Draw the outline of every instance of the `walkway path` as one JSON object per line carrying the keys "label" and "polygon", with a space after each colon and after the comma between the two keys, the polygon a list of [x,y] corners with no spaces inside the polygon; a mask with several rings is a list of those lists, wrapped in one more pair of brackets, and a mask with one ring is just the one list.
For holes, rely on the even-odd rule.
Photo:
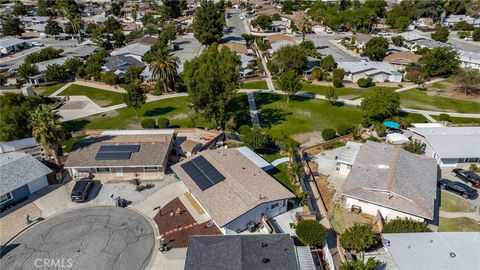
{"label": "walkway path", "polygon": [[277,159],[272,162],[271,161],[271,165],[276,166],[274,167],[278,166],[278,165],[289,161],[289,158],[287,157],[284,157]]}
{"label": "walkway path", "polygon": [[250,113],[252,125],[255,126],[259,127],[260,125],[259,117],[258,114],[258,110],[257,110],[255,101],[254,92],[248,92],[247,94],[248,102]]}
{"label": "walkway path", "polygon": [[56,97],[58,95],[67,88],[74,83],[68,83],[66,84],[62,87],[60,88],[49,96],[50,97]]}
{"label": "walkway path", "polygon": [[465,217],[473,219],[477,221],[480,221],[480,213],[479,215],[478,211],[472,212],[449,212],[440,210],[439,213],[440,217],[447,218],[460,218]]}
{"label": "walkway path", "polygon": [[433,123],[437,123],[438,121],[434,118],[428,114],[424,113],[422,115],[426,118],[428,122]]}

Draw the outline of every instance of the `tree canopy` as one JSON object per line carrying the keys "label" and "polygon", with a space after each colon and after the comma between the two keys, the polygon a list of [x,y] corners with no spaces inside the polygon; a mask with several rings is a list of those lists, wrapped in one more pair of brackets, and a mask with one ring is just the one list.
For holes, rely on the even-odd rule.
{"label": "tree canopy", "polygon": [[441,42],[446,42],[448,41],[449,31],[447,26],[438,26],[435,32],[431,33],[431,38],[434,40]]}
{"label": "tree canopy", "polygon": [[386,54],[388,50],[388,46],[389,46],[388,40],[382,37],[375,37],[371,39],[365,44],[364,52],[368,57],[370,60],[375,61],[382,61]]}
{"label": "tree canopy", "polygon": [[342,234],[341,233],[340,241],[342,245],[345,249],[359,251],[365,251],[370,249],[377,245],[377,240],[376,242],[375,235],[372,225],[368,224],[356,224],[349,228]]}
{"label": "tree canopy", "polygon": [[369,122],[376,121],[381,122],[388,118],[389,118],[398,114],[400,107],[400,98],[398,94],[393,91],[386,89],[380,89],[374,94],[368,97],[365,97],[362,102],[360,107],[364,114],[365,119]]}
{"label": "tree canopy", "polygon": [[272,19],[269,15],[263,14],[261,14],[251,21],[251,25],[254,27],[257,27],[262,29],[265,30],[272,24]]}
{"label": "tree canopy", "polygon": [[225,25],[224,11],[219,3],[215,4],[209,0],[202,0],[199,7],[195,10],[195,19],[193,23],[194,37],[204,45],[210,45],[214,43],[218,43],[221,39],[223,35],[223,29]]}
{"label": "tree canopy", "polygon": [[138,118],[138,108],[139,110],[146,101],[147,97],[144,91],[141,86],[141,81],[137,80],[130,83],[130,84],[125,87],[126,92],[123,97],[124,97],[125,104],[126,104],[128,108],[132,108],[135,112],[135,113]]}
{"label": "tree canopy", "polygon": [[45,27],[45,32],[47,35],[51,35],[56,36],[63,32],[63,30],[59,25],[57,21],[50,18],[47,23]]}
{"label": "tree canopy", "polygon": [[325,241],[327,236],[327,229],[321,224],[316,220],[302,220],[297,223],[295,230],[298,238],[303,244],[311,246],[318,246],[322,245]]}
{"label": "tree canopy", "polygon": [[308,55],[306,50],[301,46],[296,45],[296,46],[287,45],[282,47],[273,54],[273,61],[280,69],[282,71],[292,70],[299,74],[303,68],[307,65],[307,57]]}
{"label": "tree canopy", "polygon": [[457,71],[460,65],[460,60],[459,60],[457,51],[452,48],[448,47],[438,47],[431,50],[422,57],[419,61],[422,70],[426,75],[431,76],[436,76],[451,73]]}
{"label": "tree canopy", "polygon": [[278,78],[277,82],[279,86],[280,90],[281,90],[287,94],[287,102],[289,102],[290,96],[295,94],[301,90],[302,88],[302,83],[301,83],[299,75],[293,70],[289,70],[287,71],[282,73]]}
{"label": "tree canopy", "polygon": [[1,22],[3,29],[3,34],[6,36],[17,36],[21,35],[24,31],[22,27],[22,23],[20,19],[10,14],[1,17]]}
{"label": "tree canopy", "polygon": [[190,103],[195,111],[202,114],[206,120],[213,121],[214,126],[223,128],[229,116],[228,107],[233,100],[237,91],[240,86],[240,60],[236,53],[231,51],[227,48],[223,48],[219,53],[218,46],[214,44],[202,52],[202,54],[185,63],[183,74],[183,79],[188,91]]}

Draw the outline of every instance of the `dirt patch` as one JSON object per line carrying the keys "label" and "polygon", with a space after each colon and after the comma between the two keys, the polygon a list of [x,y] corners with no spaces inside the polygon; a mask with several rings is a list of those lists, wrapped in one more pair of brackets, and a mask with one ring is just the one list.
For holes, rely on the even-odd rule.
{"label": "dirt patch", "polygon": [[308,133],[295,134],[293,137],[294,140],[300,143],[301,147],[307,147],[322,143],[324,141],[321,135],[321,132],[306,132]]}
{"label": "dirt patch", "polygon": [[176,120],[189,118],[191,116],[187,113],[182,113],[178,114],[173,115],[175,116],[169,117],[169,120]]}
{"label": "dirt patch", "polygon": [[356,224],[373,224],[373,217],[369,215],[363,214],[357,214],[349,211],[338,204],[333,204],[333,207],[328,211],[328,215],[331,223],[333,227],[336,232],[341,234],[348,228]]}
{"label": "dirt patch", "polygon": [[333,187],[329,184],[328,180],[328,176],[322,175],[320,174],[319,176],[315,176],[315,183],[320,192],[320,193],[328,211],[333,207],[333,200],[335,193],[335,191]]}
{"label": "dirt patch", "polygon": [[458,89],[459,85],[455,83],[443,81],[440,83],[441,87],[441,88],[433,86],[434,84],[429,86],[428,90],[427,91],[427,95],[432,96],[440,96],[453,98],[463,100],[473,101],[480,102],[480,95],[468,95],[466,96],[462,91]]}

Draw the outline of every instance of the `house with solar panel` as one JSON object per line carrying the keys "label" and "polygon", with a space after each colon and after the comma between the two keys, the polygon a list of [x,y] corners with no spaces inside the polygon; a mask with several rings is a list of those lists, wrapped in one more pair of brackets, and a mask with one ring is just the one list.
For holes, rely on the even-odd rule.
{"label": "house with solar panel", "polygon": [[159,180],[164,178],[164,173],[167,167],[168,156],[172,146],[172,142],[173,130],[119,130],[117,131],[105,131],[97,136],[90,136],[74,144],[65,164],[65,168],[68,169],[73,177],[78,177],[93,176],[98,179],[105,180],[130,180],[137,177],[141,179],[152,180]]}
{"label": "house with solar panel", "polygon": [[290,201],[295,199],[295,195],[237,149],[219,149],[203,151],[176,164],[171,167],[177,178],[183,182],[193,196],[212,220],[221,230],[223,234],[235,234],[245,231],[262,223],[267,219],[275,217],[286,212]]}

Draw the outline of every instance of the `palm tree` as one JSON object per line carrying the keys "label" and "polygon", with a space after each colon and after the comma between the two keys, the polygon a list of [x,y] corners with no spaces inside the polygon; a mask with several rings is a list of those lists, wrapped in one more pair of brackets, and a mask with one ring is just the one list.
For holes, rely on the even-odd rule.
{"label": "palm tree", "polygon": [[57,151],[59,146],[63,139],[63,126],[61,122],[60,123],[61,116],[52,110],[51,106],[46,104],[42,104],[35,109],[29,118],[28,125],[32,130],[32,134],[36,141],[39,143],[53,155],[56,164],[60,166],[60,162]]}
{"label": "palm tree", "polygon": [[311,25],[310,20],[307,16],[303,16],[301,22],[300,20],[299,28],[302,34],[302,42],[305,41],[305,35],[310,32],[312,28],[312,23]]}
{"label": "palm tree", "polygon": [[178,56],[173,54],[170,48],[165,47],[158,50],[154,55],[150,64],[150,69],[152,73],[152,77],[162,84],[165,92],[167,92],[169,87],[177,78],[177,72],[179,60]]}

